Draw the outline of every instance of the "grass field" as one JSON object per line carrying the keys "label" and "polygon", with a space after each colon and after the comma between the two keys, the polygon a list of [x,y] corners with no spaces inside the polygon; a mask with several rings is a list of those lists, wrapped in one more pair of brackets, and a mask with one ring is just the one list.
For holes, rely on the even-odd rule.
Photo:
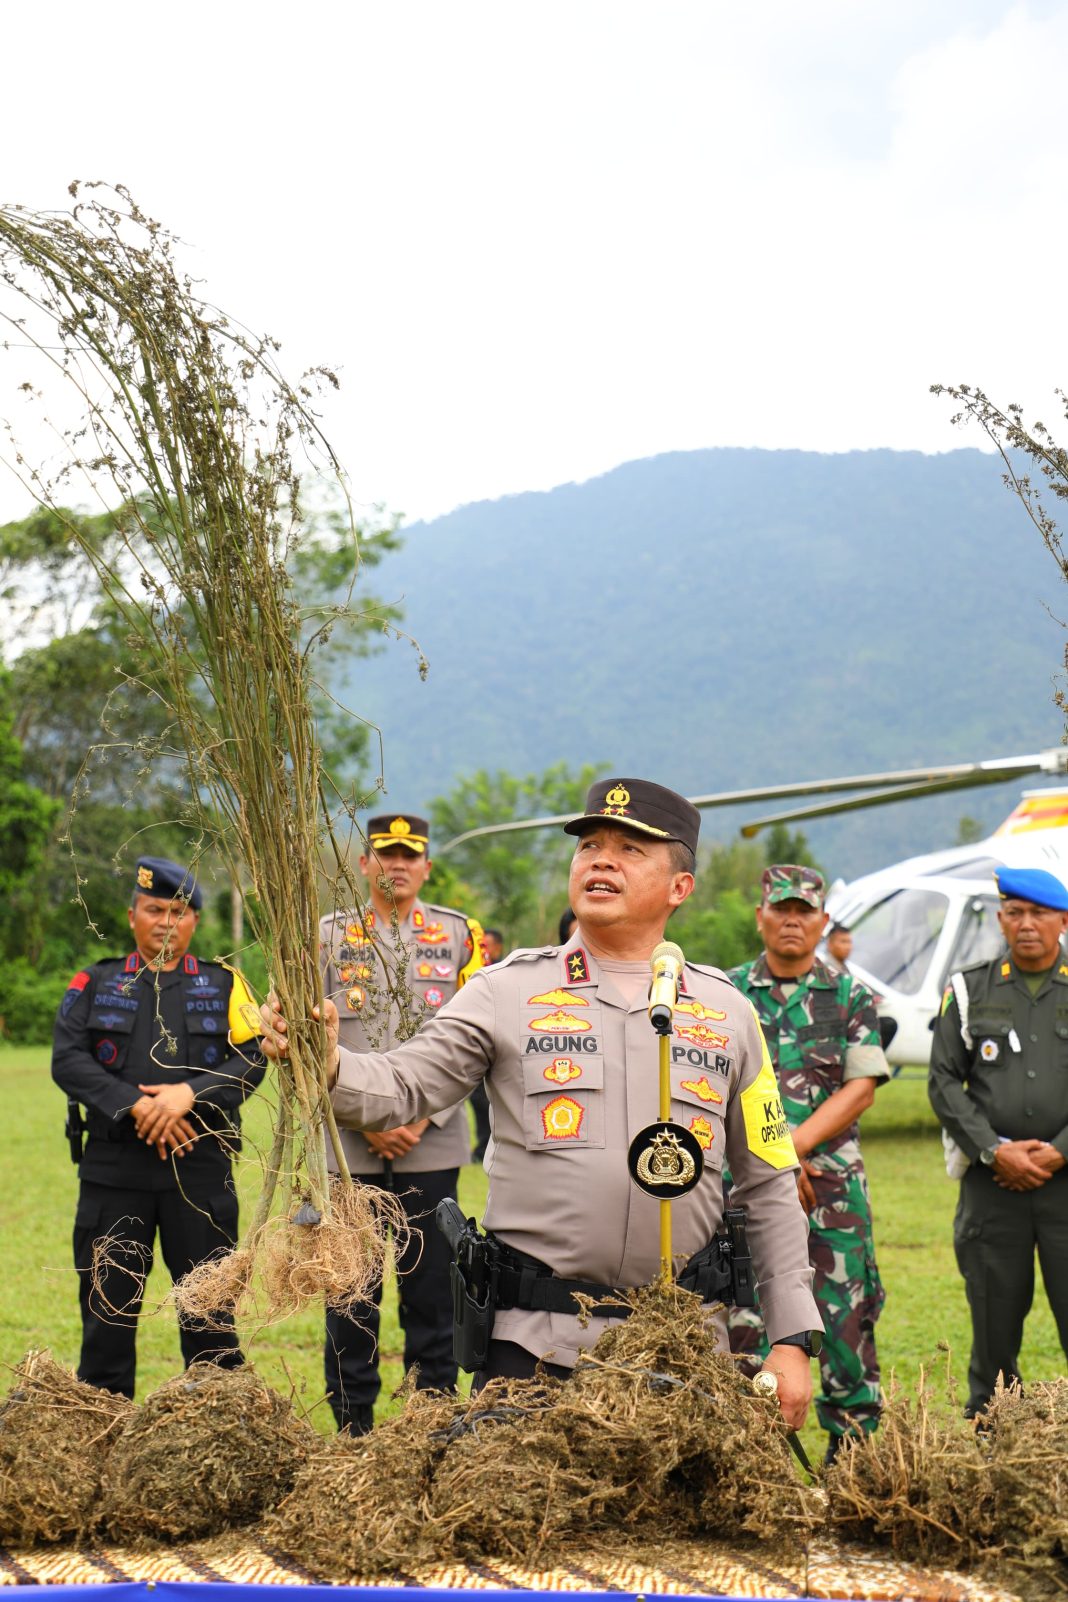
{"label": "grass field", "polygon": [[[913,1384],[921,1364],[945,1362],[938,1343],[949,1343],[957,1370],[963,1377],[969,1346],[969,1318],[953,1255],[951,1225],[957,1187],[945,1177],[938,1130],[920,1076],[895,1079],[881,1090],[862,1127],[875,1216],[878,1258],[888,1298],[877,1332],[884,1374],[894,1368],[902,1382]],[[63,1137],[64,1100],[49,1078],[49,1052],[43,1048],[0,1048],[0,1084],[9,1122],[0,1139],[4,1174],[0,1203],[4,1271],[0,1280],[0,1363],[13,1364],[32,1346],[49,1347],[60,1362],[76,1364],[79,1347],[77,1297],[70,1242],[78,1180]],[[321,1397],[322,1316],[315,1311],[263,1332],[243,1331],[247,1352],[269,1383],[294,1395],[323,1431],[332,1428],[332,1417]],[[166,1307],[143,1319],[139,1340],[138,1398],[175,1373],[180,1362],[173,1310]],[[1064,1372],[1065,1364],[1045,1295],[1039,1285],[1020,1360],[1025,1378],[1051,1378]],[[245,1111],[246,1157],[238,1172],[244,1218],[260,1185],[254,1149],[266,1145],[267,1109],[257,1096]],[[382,1339],[384,1386],[378,1414],[393,1410],[388,1394],[402,1378],[395,1295],[387,1284]],[[480,1217],[486,1184],[481,1170],[469,1166],[461,1175],[461,1201],[466,1211]],[[164,1270],[157,1267],[149,1284],[148,1306],[160,1304],[170,1284]],[[811,1424],[804,1437],[811,1453],[821,1448],[819,1433]]]}

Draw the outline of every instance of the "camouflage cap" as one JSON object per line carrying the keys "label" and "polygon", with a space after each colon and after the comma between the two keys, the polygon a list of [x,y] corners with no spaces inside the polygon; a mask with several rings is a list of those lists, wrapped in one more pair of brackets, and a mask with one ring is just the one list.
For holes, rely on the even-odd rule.
{"label": "camouflage cap", "polygon": [[772,904],[791,899],[797,899],[818,910],[822,910],[825,896],[825,881],[819,872],[809,867],[792,864],[772,864],[765,869],[761,877],[762,899],[764,903]]}

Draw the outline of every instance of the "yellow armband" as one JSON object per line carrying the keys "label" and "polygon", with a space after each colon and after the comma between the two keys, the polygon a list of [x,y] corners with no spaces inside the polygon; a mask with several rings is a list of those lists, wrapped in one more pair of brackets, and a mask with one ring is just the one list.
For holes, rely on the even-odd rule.
{"label": "yellow armband", "polygon": [[798,1163],[772,1064],[761,1030],[762,1062],[758,1076],[740,1094],[748,1147],[751,1152],[777,1169],[793,1167]]}

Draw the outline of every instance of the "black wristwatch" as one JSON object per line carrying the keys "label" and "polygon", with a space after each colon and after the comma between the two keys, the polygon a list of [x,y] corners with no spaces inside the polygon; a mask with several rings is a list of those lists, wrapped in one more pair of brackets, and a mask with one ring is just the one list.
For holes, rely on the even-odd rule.
{"label": "black wristwatch", "polygon": [[810,1357],[819,1355],[823,1344],[823,1332],[819,1330],[801,1332],[779,1338],[773,1345],[787,1345],[800,1347]]}

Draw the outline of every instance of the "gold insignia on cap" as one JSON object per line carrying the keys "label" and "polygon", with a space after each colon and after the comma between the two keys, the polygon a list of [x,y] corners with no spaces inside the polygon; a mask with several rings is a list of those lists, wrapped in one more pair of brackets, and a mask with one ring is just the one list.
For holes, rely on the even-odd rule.
{"label": "gold insignia on cap", "polygon": [[398,816],[392,820],[389,826],[389,834],[394,837],[407,837],[411,832],[411,825],[404,817]]}
{"label": "gold insignia on cap", "polygon": [[631,799],[630,792],[619,782],[606,793],[605,802],[613,807],[625,807],[629,805]]}
{"label": "gold insignia on cap", "polygon": [[137,879],[138,887],[142,889],[149,890],[153,888],[153,874],[151,869],[143,865],[138,867],[137,872]]}

